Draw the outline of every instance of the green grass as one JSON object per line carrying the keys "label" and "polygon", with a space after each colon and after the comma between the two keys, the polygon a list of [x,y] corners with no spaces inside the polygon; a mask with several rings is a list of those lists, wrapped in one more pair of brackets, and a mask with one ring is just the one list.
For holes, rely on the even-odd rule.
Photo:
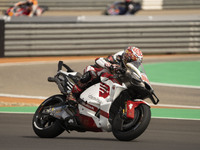
{"label": "green grass", "polygon": [[149,64],[145,64],[144,67],[146,71],[148,77],[150,81],[151,82],[155,82],[173,84],[187,85],[196,86],[200,86],[200,61],[189,61],[185,62],[171,62],[161,63]]}

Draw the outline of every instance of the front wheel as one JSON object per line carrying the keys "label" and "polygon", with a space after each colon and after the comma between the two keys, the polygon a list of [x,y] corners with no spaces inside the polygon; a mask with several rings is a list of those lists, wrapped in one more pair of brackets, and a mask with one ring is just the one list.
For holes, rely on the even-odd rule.
{"label": "front wheel", "polygon": [[63,132],[64,132],[64,129],[60,124],[59,120],[49,115],[45,114],[42,113],[45,107],[46,107],[57,104],[62,102],[66,99],[64,95],[55,95],[46,99],[38,108],[35,113],[33,117],[32,124],[33,129],[36,135],[37,135],[42,138],[53,138],[59,135]]}
{"label": "front wheel", "polygon": [[[145,131],[148,126],[151,119],[151,114],[150,107],[145,104],[142,104],[135,108],[135,114],[134,119],[121,119],[120,114],[117,114],[114,119],[113,122],[113,126],[112,130],[113,134],[118,140],[123,141],[130,141],[138,137]],[[118,124],[121,123],[121,127],[119,128],[114,125],[117,124]]]}

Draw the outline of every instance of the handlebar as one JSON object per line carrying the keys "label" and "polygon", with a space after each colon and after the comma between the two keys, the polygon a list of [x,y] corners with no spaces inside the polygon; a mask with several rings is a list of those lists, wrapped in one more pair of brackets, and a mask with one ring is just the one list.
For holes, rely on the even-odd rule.
{"label": "handlebar", "polygon": [[55,78],[51,77],[48,77],[48,81],[51,82],[55,82]]}

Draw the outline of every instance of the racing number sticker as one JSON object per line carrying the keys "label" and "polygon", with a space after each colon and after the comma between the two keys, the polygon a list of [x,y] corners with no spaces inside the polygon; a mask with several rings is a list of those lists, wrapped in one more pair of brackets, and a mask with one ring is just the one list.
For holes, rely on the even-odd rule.
{"label": "racing number sticker", "polygon": [[107,84],[103,83],[101,83],[100,86],[99,93],[99,97],[107,98],[109,96],[110,92],[110,88]]}

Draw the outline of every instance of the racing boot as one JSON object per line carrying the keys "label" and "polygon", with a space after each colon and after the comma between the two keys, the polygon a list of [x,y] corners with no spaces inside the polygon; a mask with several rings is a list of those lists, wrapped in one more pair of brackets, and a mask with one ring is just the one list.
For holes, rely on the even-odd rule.
{"label": "racing boot", "polygon": [[78,84],[75,84],[72,89],[72,90],[68,95],[66,99],[70,105],[74,106],[78,106],[77,105],[79,101],[79,97],[83,90],[81,86],[78,85],[82,85],[78,82]]}
{"label": "racing boot", "polygon": [[70,105],[71,104],[78,103],[76,101],[76,97],[74,96],[72,91],[71,91],[66,98],[66,99]]}
{"label": "racing boot", "polygon": [[48,110],[47,108],[47,113],[48,113],[52,116],[59,119],[67,120],[67,118],[73,118],[76,113],[78,105],[77,101],[77,97],[79,96],[82,91],[77,85],[74,85],[74,86],[71,92],[67,95],[66,100],[65,102],[62,102],[49,108]]}

